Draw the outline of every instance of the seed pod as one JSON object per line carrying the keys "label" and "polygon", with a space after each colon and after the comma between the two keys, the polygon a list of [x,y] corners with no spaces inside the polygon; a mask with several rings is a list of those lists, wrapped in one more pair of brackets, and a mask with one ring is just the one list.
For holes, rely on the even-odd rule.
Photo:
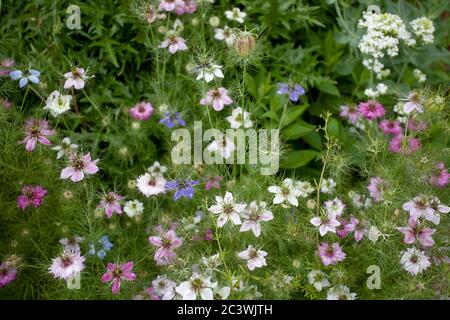
{"label": "seed pod", "polygon": [[248,32],[240,32],[240,33],[236,38],[235,42],[234,43],[234,48],[237,53],[242,57],[246,57],[247,56],[255,49],[256,43],[255,37],[250,33]]}

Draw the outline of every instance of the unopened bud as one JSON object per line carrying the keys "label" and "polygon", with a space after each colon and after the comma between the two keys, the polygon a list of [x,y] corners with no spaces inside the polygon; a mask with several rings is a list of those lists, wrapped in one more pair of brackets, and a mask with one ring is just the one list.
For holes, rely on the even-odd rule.
{"label": "unopened bud", "polygon": [[212,27],[217,27],[220,23],[220,19],[216,16],[212,16],[214,17],[210,17],[209,22]]}
{"label": "unopened bud", "polygon": [[254,36],[251,33],[247,32],[241,32],[236,38],[234,44],[234,48],[237,53],[241,56],[244,57],[249,55],[254,49],[256,45],[256,41]]}

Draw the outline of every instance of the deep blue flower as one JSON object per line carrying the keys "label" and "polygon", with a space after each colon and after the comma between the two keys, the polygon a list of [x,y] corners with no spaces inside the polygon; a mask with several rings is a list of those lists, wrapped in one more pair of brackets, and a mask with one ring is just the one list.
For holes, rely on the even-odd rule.
{"label": "deep blue flower", "polygon": [[21,88],[25,87],[28,83],[29,80],[33,83],[38,84],[40,81],[39,76],[40,78],[40,72],[36,70],[32,69],[31,69],[26,73],[25,73],[20,70],[15,70],[9,73],[10,76],[12,80],[15,80],[20,79],[19,82],[19,87]]}
{"label": "deep blue flower", "polygon": [[185,122],[181,117],[179,112],[172,113],[168,112],[165,112],[165,117],[158,122],[164,124],[169,128],[172,128],[177,124],[181,126],[185,126],[186,123]]}
{"label": "deep blue flower", "polygon": [[194,195],[194,190],[193,186],[199,184],[199,181],[193,180],[186,180],[182,181],[178,179],[175,180],[166,182],[165,186],[166,190],[175,190],[175,192],[173,198],[176,202],[179,198],[184,197],[191,199]]}
{"label": "deep blue flower", "polygon": [[305,95],[305,91],[303,87],[298,84],[289,85],[285,83],[278,83],[278,88],[277,93],[281,95],[285,94],[289,94],[289,99],[293,102],[297,102],[299,98],[299,96]]}

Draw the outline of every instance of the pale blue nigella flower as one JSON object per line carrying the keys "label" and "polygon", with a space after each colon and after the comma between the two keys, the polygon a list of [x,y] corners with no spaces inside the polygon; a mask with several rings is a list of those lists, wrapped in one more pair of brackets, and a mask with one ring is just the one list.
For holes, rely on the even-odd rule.
{"label": "pale blue nigella flower", "polygon": [[26,73],[25,73],[20,70],[15,70],[13,71],[9,74],[12,80],[15,80],[20,79],[19,82],[19,87],[21,88],[25,87],[28,83],[28,81],[30,81],[35,84],[38,84],[40,81],[39,76],[40,78],[40,72],[36,70],[32,69],[31,69]]}

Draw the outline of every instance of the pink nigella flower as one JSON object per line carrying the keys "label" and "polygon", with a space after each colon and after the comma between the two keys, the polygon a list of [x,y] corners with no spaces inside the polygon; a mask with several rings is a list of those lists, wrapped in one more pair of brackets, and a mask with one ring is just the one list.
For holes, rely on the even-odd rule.
{"label": "pink nigella flower", "polygon": [[115,211],[118,215],[122,214],[122,207],[119,202],[120,201],[124,198],[124,197],[113,192],[109,192],[108,194],[103,197],[97,207],[97,208],[101,208],[105,210],[105,215],[110,219]]}
{"label": "pink nigella flower", "polygon": [[372,120],[381,117],[385,114],[385,110],[383,106],[379,103],[378,102],[373,100],[369,100],[368,102],[364,102],[360,103],[358,107],[358,111],[366,118],[370,120]]}
{"label": "pink nigella flower", "polygon": [[178,51],[183,51],[188,49],[184,39],[181,37],[176,36],[172,36],[167,39],[166,39],[157,47],[160,48],[167,48],[168,46],[170,54],[174,54]]}
{"label": "pink nigella flower", "polygon": [[155,289],[154,287],[149,287],[142,291],[143,292],[133,297],[133,300],[161,300],[161,298],[156,294]]}
{"label": "pink nigella flower", "polygon": [[317,254],[321,259],[325,267],[326,266],[331,265],[335,265],[337,262],[342,261],[345,259],[346,255],[342,250],[340,246],[337,242],[330,245],[330,244],[324,242],[319,245],[317,252]]}
{"label": "pink nigella flower", "polygon": [[398,227],[397,230],[404,234],[404,243],[409,244],[413,243],[417,240],[424,246],[428,247],[433,246],[435,242],[432,238],[432,236],[436,231],[436,229],[427,228],[420,224],[419,220],[415,220],[413,217],[408,220],[408,227]]}
{"label": "pink nigella flower", "polygon": [[85,257],[81,256],[79,251],[65,251],[56,257],[57,258],[52,259],[52,263],[48,270],[54,277],[62,279],[67,280],[75,276],[80,273],[84,269],[84,265]]}
{"label": "pink nigella flower", "polygon": [[173,250],[181,246],[182,244],[182,239],[177,236],[174,229],[171,229],[165,232],[164,232],[159,225],[156,229],[158,236],[150,236],[148,239],[150,243],[159,249],[155,252],[154,259],[158,265],[165,265],[171,263],[176,254]]}
{"label": "pink nigella flower", "polygon": [[339,115],[344,118],[347,118],[348,120],[351,124],[355,124],[359,118],[360,116],[360,114],[357,108],[356,107],[351,105],[351,106],[344,105],[340,107],[340,111],[341,110]]}
{"label": "pink nigella flower", "polygon": [[404,155],[409,155],[415,152],[421,147],[420,140],[416,138],[409,137],[409,136],[405,138],[406,137],[402,135],[398,135],[393,138],[392,139],[389,144],[389,150],[394,153],[398,153]]}
{"label": "pink nigella flower", "polygon": [[363,236],[368,234],[369,231],[367,225],[368,225],[367,221],[363,221],[361,222],[357,219],[352,216],[351,215],[350,221],[354,226],[354,236],[356,241],[359,242],[361,239],[362,241]]}
{"label": "pink nigella flower", "polygon": [[262,250],[259,250],[255,248],[251,245],[249,245],[247,249],[239,253],[238,252],[238,257],[242,259],[247,260],[247,266],[250,271],[254,270],[255,268],[259,268],[263,267],[267,265],[265,258],[267,256],[267,252]]}
{"label": "pink nigella flower", "polygon": [[319,227],[319,232],[321,236],[324,236],[327,232],[336,233],[336,227],[340,226],[340,222],[336,219],[336,214],[332,213],[330,213],[325,217],[313,217],[310,221],[311,224],[317,227]]}
{"label": "pink nigella flower", "polygon": [[[355,219],[353,217],[349,218],[351,219],[339,218],[340,226],[336,227],[336,234],[337,234],[339,238],[344,238],[350,233],[355,230],[355,225],[354,221]],[[352,220],[351,218],[353,218],[354,220]]]}
{"label": "pink nigella flower", "polygon": [[186,13],[192,14],[193,13],[197,10],[197,4],[195,1],[191,0],[183,0],[183,5],[180,5],[176,6],[175,11],[176,14],[178,15],[182,15]]}
{"label": "pink nigella flower", "polygon": [[243,232],[251,230],[256,237],[260,237],[261,229],[260,222],[264,222],[273,220],[273,213],[266,209],[266,202],[259,202],[259,206],[256,201],[252,201],[249,206],[249,208],[244,210],[241,214],[244,220],[243,224],[241,225],[240,232]]}
{"label": "pink nigella flower", "polygon": [[8,70],[8,68],[10,68],[14,66],[15,65],[15,61],[11,59],[7,58],[5,59],[3,59],[0,63],[0,76],[8,76],[12,70]]}
{"label": "pink nigella flower", "polygon": [[51,142],[47,138],[47,136],[55,135],[55,131],[51,129],[48,124],[48,121],[44,120],[32,119],[28,119],[25,124],[26,135],[25,139],[19,142],[21,144],[25,144],[26,151],[32,151],[36,148],[36,143],[39,142],[45,145],[51,145]]}
{"label": "pink nigella flower", "polygon": [[144,121],[150,118],[154,112],[154,109],[151,103],[143,101],[142,101],[129,110],[129,113],[131,117],[135,120],[142,121]]}
{"label": "pink nigella flower", "polygon": [[84,174],[95,174],[99,170],[96,164],[100,159],[91,160],[91,155],[89,153],[83,156],[79,156],[74,154],[69,157],[69,166],[63,169],[60,176],[61,179],[66,179],[70,178],[74,182],[78,182],[84,179]]}
{"label": "pink nigella flower", "polygon": [[85,85],[85,81],[89,78],[86,74],[84,69],[82,68],[73,68],[72,70],[64,74],[64,76],[66,79],[64,86],[64,89],[68,89],[72,87],[73,87],[78,90],[83,89]]}
{"label": "pink nigella flower", "polygon": [[163,0],[160,2],[159,9],[160,10],[164,10],[169,12],[173,11],[179,6],[184,6],[184,1],[182,0]]}
{"label": "pink nigella flower", "polygon": [[107,272],[102,275],[101,280],[103,283],[112,282],[112,293],[115,294],[119,293],[122,280],[130,281],[134,281],[136,278],[136,274],[132,272],[133,266],[133,262],[131,261],[123,264],[108,263],[107,268]]}
{"label": "pink nigella flower", "polygon": [[216,176],[206,181],[205,186],[205,190],[207,191],[213,188],[220,189],[220,182],[222,179],[222,177],[220,176]]}
{"label": "pink nigella flower", "polygon": [[0,264],[0,288],[1,288],[16,279],[17,269],[10,264],[6,262],[4,262]]}
{"label": "pink nigella flower", "polygon": [[375,202],[380,202],[384,200],[382,193],[383,193],[382,187],[387,183],[382,179],[378,177],[372,177],[368,186],[367,187],[371,197],[373,198]]}
{"label": "pink nigella flower", "polygon": [[385,120],[387,119],[380,121],[379,127],[383,132],[386,135],[391,134],[395,136],[401,133],[402,131],[402,129],[400,125],[400,121],[396,120]]}
{"label": "pink nigella flower", "polygon": [[417,196],[412,200],[407,202],[402,205],[403,210],[404,210],[410,213],[410,218],[417,220],[422,217],[424,218],[429,217],[433,215],[435,211],[431,206],[429,202],[425,197]]}
{"label": "pink nigella flower", "polygon": [[407,123],[407,127],[410,132],[417,132],[417,131],[421,132],[426,130],[427,128],[427,123],[424,121],[419,121],[412,118],[410,119],[409,119]]}
{"label": "pink nigella flower", "polygon": [[233,103],[232,99],[228,96],[228,90],[222,87],[218,88],[209,90],[204,98],[200,100],[200,104],[205,105],[212,106],[214,110],[219,111],[223,109],[225,105],[228,105]]}
{"label": "pink nigella flower", "polygon": [[436,168],[435,173],[431,176],[429,180],[432,185],[440,187],[444,187],[449,183],[450,173],[449,175],[448,170],[445,166],[443,162],[441,162],[437,164],[435,168]]}
{"label": "pink nigella flower", "polygon": [[48,191],[41,186],[39,185],[27,185],[22,188],[22,193],[17,199],[17,205],[20,209],[25,210],[28,206],[32,206],[36,208],[40,206],[42,203],[44,198],[48,193]]}
{"label": "pink nigella flower", "polygon": [[0,99],[0,106],[1,104],[4,108],[9,109],[13,106],[13,102],[7,99]]}

